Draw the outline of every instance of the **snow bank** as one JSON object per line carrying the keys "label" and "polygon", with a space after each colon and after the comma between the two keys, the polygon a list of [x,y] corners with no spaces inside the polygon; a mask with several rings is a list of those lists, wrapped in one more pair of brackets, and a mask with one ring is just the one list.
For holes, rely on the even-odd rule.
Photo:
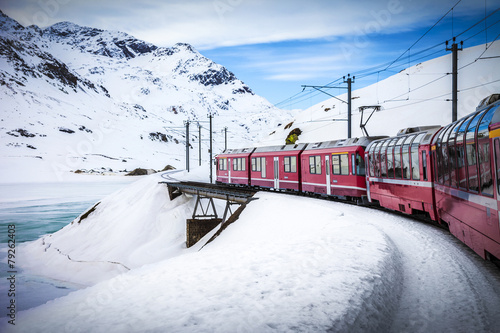
{"label": "snow bank", "polygon": [[[78,284],[91,285],[137,267],[177,255],[185,249],[185,220],[192,212],[194,205],[194,199],[183,196],[174,202],[169,201],[167,186],[157,183],[167,180],[161,176],[175,175],[180,178],[185,177],[186,173],[175,171],[146,177],[108,196],[92,207],[58,232],[42,237],[36,241],[23,244],[20,248],[19,260],[21,267],[28,272]],[[207,171],[202,168],[189,176],[195,178]]]}
{"label": "snow bank", "polygon": [[[232,224],[214,241],[201,250],[182,253],[179,234],[190,200],[180,197],[169,203],[164,191],[151,185],[159,179],[150,176],[132,186],[129,191],[120,191],[98,206],[101,210],[93,219],[69,226],[48,239],[76,257],[87,255],[89,260],[113,260],[118,257],[132,267],[151,256],[151,261],[166,258],[176,251],[178,256],[132,270],[36,308],[18,313],[18,329],[33,332],[51,331],[136,332],[140,331],[175,332],[217,331],[222,332],[315,331],[357,329],[384,330],[387,321],[383,321],[396,305],[399,294],[399,256],[391,241],[373,225],[359,222],[359,207],[343,206],[326,201],[266,193],[257,194],[258,199],[249,204],[236,223]],[[101,267],[93,263],[92,274],[60,261],[51,264],[53,275],[64,269],[75,275],[84,275],[89,282],[92,275],[122,272],[122,267]],[[129,202],[140,208],[144,218],[140,225],[129,226],[110,216],[104,207],[122,216],[140,213],[126,208]],[[39,262],[61,256],[42,243],[38,241],[27,247]],[[103,258],[97,258],[97,247],[106,246]],[[138,246],[148,235],[155,235],[146,245]]]}

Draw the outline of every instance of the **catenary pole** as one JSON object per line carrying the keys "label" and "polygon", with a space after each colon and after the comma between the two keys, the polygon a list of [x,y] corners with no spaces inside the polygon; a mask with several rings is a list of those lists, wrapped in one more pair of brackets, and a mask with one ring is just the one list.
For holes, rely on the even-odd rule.
{"label": "catenary pole", "polygon": [[190,171],[189,162],[189,125],[190,121],[188,119],[186,122],[185,120],[186,130],[186,169],[188,173]]}
{"label": "catenary pole", "polygon": [[456,122],[458,115],[458,51],[463,50],[463,41],[460,42],[460,49],[457,43],[455,43],[456,39],[457,38],[453,37],[453,43],[449,49],[448,46],[448,41],[446,41],[446,50],[452,52],[452,122]]}

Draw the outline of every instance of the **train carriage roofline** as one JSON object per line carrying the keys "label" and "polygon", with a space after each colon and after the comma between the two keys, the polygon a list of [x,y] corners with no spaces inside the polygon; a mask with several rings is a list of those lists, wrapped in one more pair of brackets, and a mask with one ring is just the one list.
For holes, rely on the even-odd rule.
{"label": "train carriage roofline", "polygon": [[284,145],[268,146],[256,147],[254,153],[276,152],[289,151],[300,151],[306,148],[308,144],[306,143],[300,143],[296,144],[288,144]]}
{"label": "train carriage roofline", "polygon": [[387,138],[387,136],[374,136],[372,137],[366,137],[343,139],[328,141],[317,142],[313,143],[309,143],[306,150],[323,149],[343,147],[347,147],[360,146],[366,147],[372,142],[380,139]]}

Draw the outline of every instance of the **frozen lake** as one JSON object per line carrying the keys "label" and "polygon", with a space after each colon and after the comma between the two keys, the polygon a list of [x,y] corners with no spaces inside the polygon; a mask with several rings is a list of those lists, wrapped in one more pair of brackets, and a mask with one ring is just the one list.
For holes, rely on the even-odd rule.
{"label": "frozen lake", "polygon": [[[138,179],[133,177],[89,177],[89,181],[45,183],[0,184],[0,242],[0,279],[0,294],[3,296],[8,294],[8,283],[6,279],[8,275],[7,258],[8,225],[15,224],[15,238],[16,244],[37,239],[43,235],[55,232],[69,223],[104,197],[122,188],[128,184]],[[23,274],[20,270],[16,268],[16,303],[19,311],[42,304],[51,299],[62,296],[80,287],[76,285],[35,276]],[[5,309],[7,297],[1,297],[0,306]],[[0,317],[6,316],[3,310]]]}

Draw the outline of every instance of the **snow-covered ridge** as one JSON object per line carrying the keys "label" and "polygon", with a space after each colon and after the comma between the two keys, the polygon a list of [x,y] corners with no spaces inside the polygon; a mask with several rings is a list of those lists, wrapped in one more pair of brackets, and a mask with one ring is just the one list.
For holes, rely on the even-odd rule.
{"label": "snow-covered ridge", "polygon": [[[197,159],[198,135],[197,120],[203,127],[202,160],[207,160],[208,136],[206,122],[208,113],[214,115],[214,154],[223,149],[224,140],[220,130],[228,126],[228,138],[233,146],[248,145],[270,128],[290,117],[291,113],[276,108],[263,98],[254,94],[251,89],[226,68],[203,56],[189,44],[179,43],[170,47],[158,47],[124,33],[79,26],[68,22],[62,22],[42,30],[35,26],[23,27],[0,11],[0,81],[2,85],[0,100],[4,107],[0,121],[0,156],[4,162],[0,167],[0,182],[25,181],[45,179],[58,180],[70,171],[89,169],[106,171],[131,170],[138,167],[160,169],[168,164],[178,167],[184,166],[185,146],[184,121],[191,120],[190,146],[193,150],[192,159]],[[38,133],[34,136],[13,136],[12,133]]]}

